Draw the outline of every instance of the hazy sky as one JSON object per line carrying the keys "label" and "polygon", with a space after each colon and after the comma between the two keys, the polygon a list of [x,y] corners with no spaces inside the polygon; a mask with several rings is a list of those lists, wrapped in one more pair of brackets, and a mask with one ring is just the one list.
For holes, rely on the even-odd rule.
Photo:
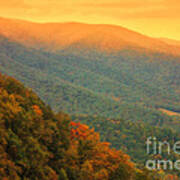
{"label": "hazy sky", "polygon": [[121,25],[128,28],[151,36],[158,37],[166,37],[180,40],[180,0],[0,0],[0,16],[14,18],[23,19],[40,22],[67,22],[71,21],[91,23],[112,24]]}

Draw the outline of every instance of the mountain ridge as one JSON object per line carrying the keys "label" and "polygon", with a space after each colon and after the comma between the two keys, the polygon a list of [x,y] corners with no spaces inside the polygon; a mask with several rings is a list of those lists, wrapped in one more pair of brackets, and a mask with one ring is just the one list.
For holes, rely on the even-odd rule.
{"label": "mountain ridge", "polygon": [[166,43],[161,40],[144,35],[120,26],[115,25],[97,24],[88,24],[75,22],[59,23],[35,23],[27,21],[19,20],[15,20],[3,18],[0,18],[0,34],[1,34],[18,42],[22,43],[28,47],[43,48],[53,51],[61,50],[68,47],[75,43],[79,43],[82,46],[90,46],[95,47],[99,50],[112,52],[121,50],[121,49],[129,47],[134,48],[143,48],[151,50],[151,51],[168,53],[170,54],[179,55],[180,47],[172,45]]}
{"label": "mountain ridge", "polygon": [[160,40],[170,45],[180,46],[180,40],[171,39],[167,38],[159,38]]}

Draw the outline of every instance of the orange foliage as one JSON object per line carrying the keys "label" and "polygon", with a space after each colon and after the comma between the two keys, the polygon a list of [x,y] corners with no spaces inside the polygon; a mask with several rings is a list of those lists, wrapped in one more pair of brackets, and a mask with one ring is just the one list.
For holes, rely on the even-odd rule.
{"label": "orange foliage", "polygon": [[42,111],[39,106],[35,105],[33,105],[33,109],[36,114],[36,115],[41,116],[43,115]]}
{"label": "orange foliage", "polygon": [[[73,122],[70,123],[71,131],[71,144],[72,148],[70,148],[75,150],[70,152],[73,153],[78,153],[78,151],[76,150],[86,147],[91,148],[91,150],[86,152],[82,156],[85,162],[87,163],[87,161],[92,168],[91,169],[91,174],[95,173],[94,174],[96,179],[100,180],[103,179],[108,179],[109,173],[115,172],[119,167],[119,165],[123,163],[130,170],[134,169],[134,164],[130,162],[130,160],[129,156],[120,151],[113,149],[110,148],[110,143],[106,142],[101,142],[99,136],[100,135],[93,130],[95,129],[91,129],[87,126],[79,123]],[[73,161],[73,165],[78,164]],[[73,157],[75,156],[74,154]]]}
{"label": "orange foliage", "polygon": [[85,125],[78,123],[72,122],[70,123],[71,129],[71,139],[77,138],[84,139],[86,138],[88,134],[87,133],[89,129],[90,128],[86,125]]}

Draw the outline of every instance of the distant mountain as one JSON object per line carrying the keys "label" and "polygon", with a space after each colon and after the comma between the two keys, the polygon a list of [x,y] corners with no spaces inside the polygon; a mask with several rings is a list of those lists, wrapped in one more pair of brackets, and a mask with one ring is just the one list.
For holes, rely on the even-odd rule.
{"label": "distant mountain", "polygon": [[143,48],[154,51],[162,52],[179,55],[180,47],[171,46],[165,43],[160,40],[146,36],[119,26],[111,25],[94,25],[79,23],[45,23],[43,24],[30,22],[19,20],[14,20],[10,19],[0,18],[0,33],[8,38],[24,44],[29,47],[43,48],[54,51],[62,49],[77,43],[80,47],[95,48],[102,51],[111,52],[122,50],[124,48],[130,48],[134,49]]}
{"label": "distant mountain", "polygon": [[170,45],[177,46],[179,46],[180,48],[180,41],[176,40],[174,40],[166,38],[160,38],[158,39]]}

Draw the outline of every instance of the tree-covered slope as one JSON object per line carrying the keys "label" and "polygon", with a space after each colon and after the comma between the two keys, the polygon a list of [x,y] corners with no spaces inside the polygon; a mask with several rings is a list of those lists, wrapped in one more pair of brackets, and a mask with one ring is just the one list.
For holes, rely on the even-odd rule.
{"label": "tree-covered slope", "polygon": [[[178,113],[180,109],[179,83],[179,58],[175,56],[158,53],[148,52],[142,49],[138,52],[134,50],[124,50],[114,54],[99,53],[99,51],[87,49],[82,52],[78,49],[75,52],[75,47],[71,48],[67,48],[60,52],[56,53],[41,51],[26,47],[2,36],[0,37],[0,71],[6,74],[13,76],[24,83],[29,87],[36,91],[40,97],[54,109],[58,111],[62,110],[71,114],[87,114],[91,115],[96,114],[105,117],[118,118],[120,117],[126,120],[137,121],[141,120],[152,124],[165,124],[170,121],[173,122],[173,118],[161,112],[159,108],[169,109]],[[88,55],[84,52],[88,51]]]}
{"label": "tree-covered slope", "polygon": [[[94,116],[91,116],[79,115],[77,116],[73,116],[72,119],[76,122],[81,122],[91,127],[94,127],[96,131],[100,133],[101,137],[101,140],[106,141],[111,143],[112,147],[119,148],[121,149],[132,157],[133,161],[138,163],[142,165],[144,165],[147,160],[150,159],[155,159],[160,157],[155,157],[158,155],[152,155],[147,154],[146,147],[147,149],[146,142],[148,137],[155,137],[157,138],[159,142],[164,142],[165,139],[168,142],[172,145],[180,139],[179,130],[179,129],[175,127],[178,127],[179,123],[177,121],[175,125],[174,123],[174,129],[168,128],[172,126],[167,124],[167,127],[165,128],[161,126],[149,125],[148,123],[144,123],[140,121],[136,122],[129,122],[122,119],[113,119]],[[169,155],[165,153],[162,155],[164,159],[167,159],[167,155],[169,159],[179,160],[179,157],[172,153]]]}
{"label": "tree-covered slope", "polygon": [[20,83],[14,79],[0,74],[0,158],[0,179],[15,180],[21,179],[38,180],[86,180],[103,180],[131,180],[129,179],[139,180],[160,179],[158,174],[151,173],[146,170],[139,170],[135,168],[134,164],[130,161],[128,156],[121,151],[109,148],[109,143],[99,141],[99,135],[87,126],[79,123],[71,122],[68,116],[62,113],[55,115],[50,108],[45,105],[32,91],[27,89]]}

